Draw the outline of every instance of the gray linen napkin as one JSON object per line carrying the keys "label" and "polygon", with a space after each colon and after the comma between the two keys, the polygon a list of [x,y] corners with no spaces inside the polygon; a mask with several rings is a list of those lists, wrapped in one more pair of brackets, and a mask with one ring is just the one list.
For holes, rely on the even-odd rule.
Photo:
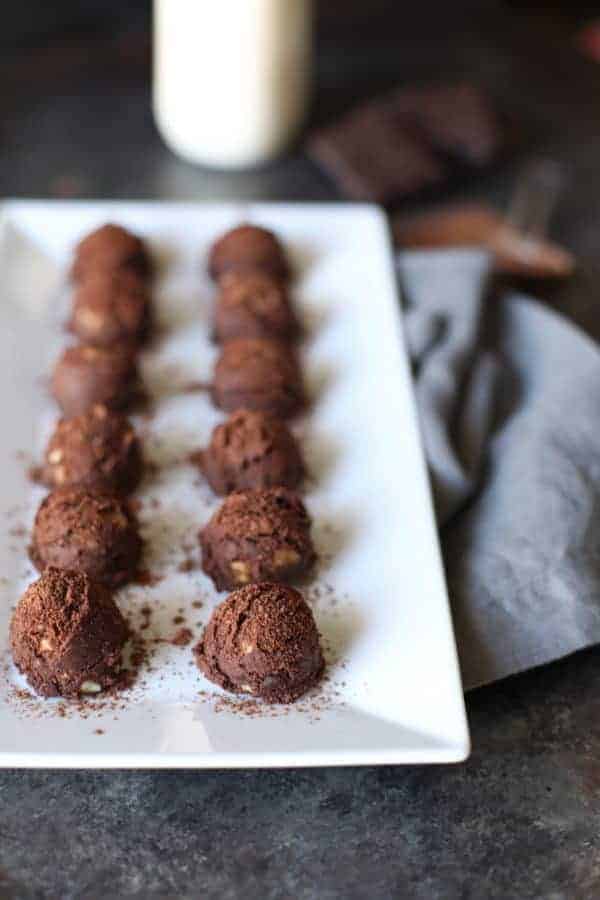
{"label": "gray linen napkin", "polygon": [[534,300],[518,295],[505,296],[498,308],[494,352],[480,349],[479,341],[489,263],[485,252],[456,250],[401,254],[399,268],[407,306],[407,331],[415,368],[415,383],[424,441],[433,483],[465,689],[472,688],[551,661],[600,641],[600,350],[584,333]]}

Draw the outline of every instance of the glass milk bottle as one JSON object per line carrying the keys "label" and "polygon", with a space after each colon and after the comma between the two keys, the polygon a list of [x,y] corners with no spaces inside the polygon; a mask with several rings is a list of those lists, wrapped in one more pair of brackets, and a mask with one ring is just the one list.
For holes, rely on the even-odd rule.
{"label": "glass milk bottle", "polygon": [[312,26],[313,0],[154,0],[154,114],[158,129],[168,146],[177,154],[191,162],[222,168],[242,168],[264,163],[280,154],[298,133],[306,113],[310,92],[312,68]]}

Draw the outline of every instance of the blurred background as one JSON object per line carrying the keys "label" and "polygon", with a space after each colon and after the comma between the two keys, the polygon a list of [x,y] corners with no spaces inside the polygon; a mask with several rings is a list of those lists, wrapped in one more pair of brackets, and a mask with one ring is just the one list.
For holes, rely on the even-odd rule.
{"label": "blurred background", "polygon": [[[161,189],[190,190],[194,181],[178,184],[176,170],[161,172],[168,184],[156,183],[157,156],[165,152],[158,145],[150,114],[151,0],[132,0],[126,4],[110,0],[60,0],[51,4],[38,0],[6,5],[0,38],[3,90],[0,99],[0,130],[3,171],[0,175],[0,190],[5,194],[53,193],[76,188],[62,182],[63,177],[83,179],[76,193],[109,193],[118,173],[106,165],[105,152],[115,155],[117,142],[135,165],[135,177],[130,185],[118,182],[126,194],[137,195]],[[545,104],[554,90],[558,110],[565,91],[563,57],[572,68],[576,54],[572,45],[579,29],[593,17],[595,5],[569,2],[539,4],[490,0],[467,0],[450,4],[441,1],[402,5],[394,0],[317,0],[317,90],[311,121],[321,124],[358,100],[393,85],[415,79],[442,79],[458,74],[477,78],[501,97],[506,96],[517,114],[523,108],[535,135],[546,111],[532,108],[540,78],[544,78]],[[284,189],[287,196],[319,195],[319,188],[302,176],[299,183],[267,182],[269,194]],[[259,179],[251,185],[238,184],[245,193],[265,190]],[[216,197],[228,186],[220,180],[212,192]],[[208,188],[198,176],[195,183],[201,194]]]}
{"label": "blurred background", "polygon": [[[121,182],[124,192],[134,196],[159,189],[189,190],[195,181],[178,183],[175,169],[161,172],[168,184],[157,183],[156,163],[165,152],[157,140],[150,113],[151,41],[151,0],[131,0],[126,4],[110,0],[60,0],[51,4],[38,0],[6,5],[0,38],[3,90],[0,99],[0,132],[3,170],[0,174],[0,189],[4,194],[111,193],[117,174],[116,150],[136,164],[131,185]],[[449,4],[441,0],[402,5],[395,0],[316,0],[317,91],[311,114],[312,123],[322,124],[357,101],[392,86],[415,80],[442,80],[458,75],[478,79],[518,115],[521,111],[535,138],[549,122],[544,106],[552,99],[558,112],[567,88],[575,92],[578,85],[565,83],[563,66],[577,67],[575,40],[580,29],[600,11],[598,5],[573,2],[524,3],[517,0],[465,0]],[[245,193],[284,191],[287,196],[320,195],[319,187],[302,176],[299,182],[231,181]],[[218,197],[231,180],[219,180],[210,193]],[[209,190],[196,172],[197,191]],[[67,179],[80,179],[78,189]],[[542,80],[544,95],[536,97]],[[108,172],[106,152],[112,160]],[[585,97],[572,98],[583,105]]]}
{"label": "blurred background", "polygon": [[[598,224],[595,211],[600,205],[600,56],[599,5],[568,2],[527,3],[508,0],[472,0],[402,4],[394,0],[317,0],[315,90],[307,131],[329,123],[357,103],[399,86],[464,79],[486,90],[515,126],[515,145],[499,165],[448,184],[436,192],[435,201],[478,198],[505,209],[522,165],[541,155],[559,160],[569,184],[553,222],[553,235],[567,242],[579,257],[595,261]],[[64,0],[51,4],[36,0],[7,5],[0,37],[0,73],[4,88],[0,96],[0,193],[5,196],[324,200],[341,198],[338,186],[305,155],[302,138],[282,160],[249,172],[217,172],[196,167],[175,157],[160,140],[151,112],[152,9],[150,1]],[[426,208],[428,201],[407,199],[400,209]]]}
{"label": "blurred background", "polygon": [[[506,6],[517,13],[529,13],[547,19],[577,21],[598,12],[598,4],[564,0],[540,3],[509,0],[505,3],[496,3],[492,0],[474,0],[449,4],[439,0],[415,5],[399,3],[391,0],[317,0],[320,36],[324,39],[328,37],[354,37],[360,42],[369,33],[379,34],[383,19],[388,40],[396,39],[399,35],[390,31],[391,20],[402,30],[413,27],[420,20],[430,30],[440,26],[440,33],[446,32],[449,26],[457,31],[465,27],[474,15],[484,15],[495,6]],[[18,4],[10,4],[5,13],[6,19],[0,38],[0,44],[7,47],[21,47],[77,35],[114,35],[116,31],[137,30],[141,32],[150,30],[151,0],[130,0],[126,4],[111,0],[88,0],[84,3],[73,0],[59,0],[51,5],[41,0],[24,0]]]}

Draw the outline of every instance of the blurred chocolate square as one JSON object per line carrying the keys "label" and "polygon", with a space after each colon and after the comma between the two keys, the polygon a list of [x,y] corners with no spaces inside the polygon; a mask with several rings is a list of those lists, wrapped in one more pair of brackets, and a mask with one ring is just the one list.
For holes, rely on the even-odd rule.
{"label": "blurred chocolate square", "polygon": [[499,118],[487,96],[476,86],[466,83],[448,85],[433,85],[397,89],[384,97],[363,104],[308,139],[307,152],[331,177],[344,195],[356,200],[368,200],[388,206],[405,197],[417,194],[468,170],[477,170],[496,162],[505,141]]}
{"label": "blurred chocolate square", "polygon": [[344,195],[353,199],[387,204],[397,199],[442,182],[446,174],[443,162],[437,159],[421,138],[398,125],[387,104],[374,102],[359,107],[334,124],[314,134],[307,144],[308,153],[334,180]]}
{"label": "blurred chocolate square", "polygon": [[449,85],[427,86],[397,90],[389,99],[390,115],[395,117],[399,126],[411,124],[419,130],[427,144],[435,150],[452,158],[459,163],[476,167],[488,166],[494,162],[500,153],[503,141],[502,130],[498,116],[486,94],[480,88],[468,83]]}

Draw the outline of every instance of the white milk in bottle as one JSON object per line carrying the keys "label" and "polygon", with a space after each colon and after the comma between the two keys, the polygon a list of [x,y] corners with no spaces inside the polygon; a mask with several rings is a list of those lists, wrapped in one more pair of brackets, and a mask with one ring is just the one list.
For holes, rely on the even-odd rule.
{"label": "white milk in bottle", "polygon": [[282,153],[299,131],[306,113],[310,91],[312,67],[312,0],[154,0],[154,80],[153,99],[155,120],[162,137],[174,152],[191,162],[223,168],[242,168],[264,163]]}

